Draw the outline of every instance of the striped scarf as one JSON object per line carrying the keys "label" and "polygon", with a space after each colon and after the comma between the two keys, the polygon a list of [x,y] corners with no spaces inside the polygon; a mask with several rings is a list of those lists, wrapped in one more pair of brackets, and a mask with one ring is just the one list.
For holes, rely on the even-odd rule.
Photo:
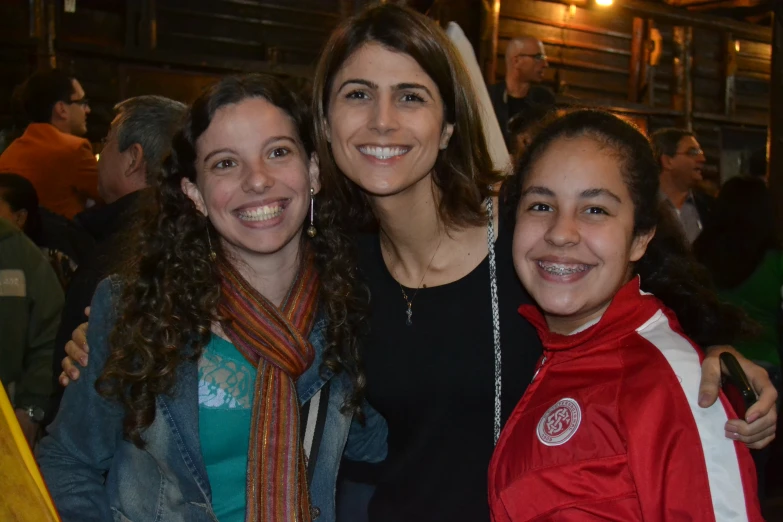
{"label": "striped scarf", "polygon": [[228,337],[249,362],[257,367],[249,450],[248,454],[246,522],[307,522],[311,520],[304,453],[300,437],[299,404],[295,384],[296,380],[314,361],[314,350],[308,339],[315,321],[319,284],[311,253],[306,251],[304,261],[288,294],[279,309],[254,289],[235,269],[225,262],[219,264],[221,291],[218,310],[223,319],[221,326]]}

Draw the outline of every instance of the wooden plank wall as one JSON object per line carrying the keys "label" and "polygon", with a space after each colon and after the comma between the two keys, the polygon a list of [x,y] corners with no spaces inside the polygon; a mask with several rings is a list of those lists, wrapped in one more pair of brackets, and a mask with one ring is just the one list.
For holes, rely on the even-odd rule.
{"label": "wooden plank wall", "polygon": [[[693,126],[708,157],[708,174],[717,179],[722,152],[727,146],[747,148],[746,156],[764,143],[769,111],[770,43],[734,37],[727,31],[702,25],[688,27],[664,17],[634,17],[633,13],[615,6],[609,8],[569,6],[562,3],[534,0],[501,0],[498,28],[498,51],[495,81],[503,81],[505,49],[510,39],[520,35],[533,35],[544,43],[549,60],[544,82],[557,93],[561,103],[592,104],[636,115],[650,131],[667,126]],[[660,61],[653,73],[652,89],[646,88],[647,68],[642,63],[651,27],[658,30],[662,38]],[[684,93],[690,83],[690,98]]]}
{"label": "wooden plank wall", "polygon": [[[74,74],[82,84],[91,102],[88,138],[96,144],[105,136],[113,116],[112,108],[120,99],[143,94],[162,94],[188,103],[208,84],[228,73],[257,71],[277,74],[297,88],[304,89],[325,40],[352,2],[334,0],[76,0],[76,13],[64,12],[62,0],[3,0],[0,5],[0,127],[7,127],[11,120],[10,97],[13,87],[48,60],[45,43],[51,33],[53,54],[57,66]],[[31,27],[36,19],[35,6],[42,6],[45,29],[36,33]]]}

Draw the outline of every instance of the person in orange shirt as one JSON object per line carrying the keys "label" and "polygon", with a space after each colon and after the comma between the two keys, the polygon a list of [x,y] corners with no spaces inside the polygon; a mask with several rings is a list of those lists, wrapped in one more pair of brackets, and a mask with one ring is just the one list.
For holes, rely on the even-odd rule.
{"label": "person in orange shirt", "polygon": [[32,182],[39,196],[41,206],[70,219],[85,208],[88,199],[99,201],[97,164],[90,143],[81,137],[87,133],[86,117],[90,112],[89,104],[82,87],[77,80],[56,69],[36,72],[21,86],[21,103],[29,123],[23,135],[12,142],[0,157],[0,171],[21,175]]}

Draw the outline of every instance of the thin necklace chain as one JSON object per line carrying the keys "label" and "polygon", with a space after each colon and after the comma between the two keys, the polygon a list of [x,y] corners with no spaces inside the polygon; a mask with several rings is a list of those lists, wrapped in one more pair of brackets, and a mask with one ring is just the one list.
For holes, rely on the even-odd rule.
{"label": "thin necklace chain", "polygon": [[[407,294],[398,279],[394,266],[392,269],[392,273],[400,288],[403,297],[407,305],[406,314],[407,316],[406,321],[406,325],[411,326],[412,324],[412,304],[419,290],[422,286],[423,282],[440,247],[442,242],[443,236],[441,235],[437,246],[426,268],[422,277],[411,298],[409,299]],[[391,253],[391,252],[387,246],[387,250]]]}
{"label": "thin necklace chain", "polygon": [[[487,197],[486,206],[488,219],[487,230],[488,255],[490,278],[490,298],[491,302],[494,352],[494,405],[493,434],[494,444],[497,444],[501,430],[502,376],[502,355],[500,335],[499,304],[497,278],[497,269],[495,253],[495,237],[493,204],[492,197]],[[412,325],[412,303],[440,246],[440,241],[415,292],[412,299],[408,300],[407,295],[399,282],[400,289],[408,307],[406,312],[408,316],[406,324]],[[391,273],[396,277],[394,268]]]}

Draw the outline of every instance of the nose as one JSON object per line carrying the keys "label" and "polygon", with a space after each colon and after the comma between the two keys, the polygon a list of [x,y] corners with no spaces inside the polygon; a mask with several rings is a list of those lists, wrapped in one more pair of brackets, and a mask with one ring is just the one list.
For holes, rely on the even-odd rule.
{"label": "nose", "polygon": [[274,179],[263,164],[258,165],[252,165],[248,166],[245,173],[243,173],[243,178],[242,189],[246,192],[263,192],[274,185]]}
{"label": "nose", "polygon": [[390,96],[379,96],[373,107],[372,119],[370,123],[370,128],[380,133],[385,133],[398,129],[398,114],[394,103]]}
{"label": "nose", "polygon": [[578,243],[580,239],[578,224],[574,218],[570,215],[565,213],[556,212],[551,219],[550,225],[545,235],[544,239],[552,245],[560,247],[574,245]]}

